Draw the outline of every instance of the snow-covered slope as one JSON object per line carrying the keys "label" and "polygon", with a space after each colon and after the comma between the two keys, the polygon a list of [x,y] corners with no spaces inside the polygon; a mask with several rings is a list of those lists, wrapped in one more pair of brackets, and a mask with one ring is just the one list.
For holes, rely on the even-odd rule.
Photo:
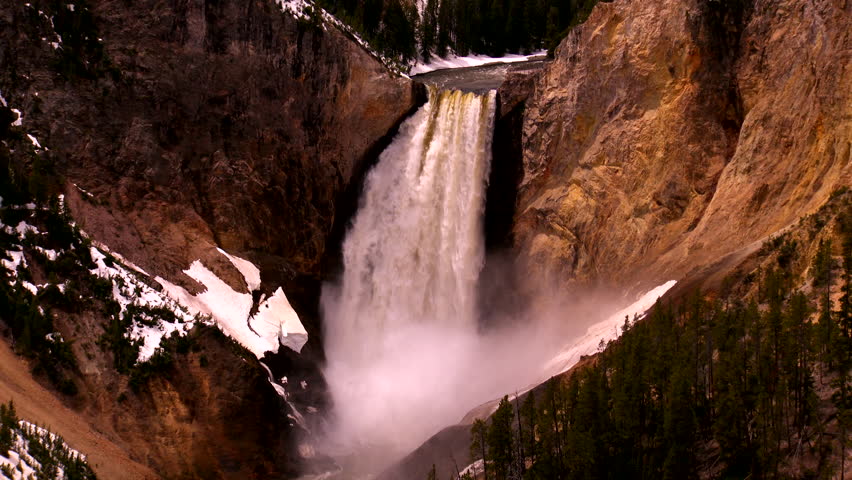
{"label": "snow-covered slope", "polygon": [[643,316],[655,303],[661,297],[678,282],[671,280],[641,295],[638,300],[604,320],[589,327],[586,333],[568,345],[545,367],[546,377],[567,371],[577,363],[581,357],[596,352],[602,341],[603,345],[619,336],[626,317],[632,321]]}
{"label": "snow-covered slope", "polygon": [[[192,295],[183,288],[157,276],[155,280],[162,285],[165,293],[195,314],[208,315],[213,318],[221,330],[261,359],[266,351],[277,352],[281,343],[298,353],[307,341],[307,333],[281,288],[277,289],[271,297],[262,299],[257,312],[254,316],[250,315],[253,304],[252,293],[239,293],[204,266],[200,260],[195,260],[184,273],[204,286],[206,290],[196,295]],[[220,250],[244,276],[247,284],[253,291],[260,287],[260,278],[259,269],[249,262]]]}
{"label": "snow-covered slope", "polygon": [[412,76],[437,70],[448,69],[472,67],[495,63],[511,63],[527,61],[535,57],[546,55],[546,51],[543,50],[529,55],[508,54],[502,57],[492,57],[485,55],[474,54],[466,56],[449,55],[445,58],[436,57],[431,61],[427,63],[416,63],[409,72]]}
{"label": "snow-covered slope", "polygon": [[[88,252],[95,266],[88,271],[93,275],[109,281],[111,298],[119,304],[121,317],[130,318],[125,336],[131,340],[140,342],[137,362],[145,362],[155,354],[163,339],[175,334],[183,336],[198,322],[215,323],[225,333],[247,348],[260,358],[266,351],[277,352],[280,344],[299,352],[308,339],[306,330],[280,287],[268,298],[262,298],[257,313],[250,317],[253,302],[251,293],[238,293],[196,260],[185,273],[205,286],[207,290],[195,296],[159,277],[151,278],[148,273],[97,242],[92,242]],[[54,286],[50,283],[35,284],[27,280],[29,274],[19,279],[19,271],[28,270],[27,249],[31,249],[52,261],[60,260],[69,252],[49,250],[37,245],[41,238],[49,235],[23,219],[15,226],[0,224],[4,232],[14,238],[12,246],[1,255],[0,265],[8,271],[8,283],[14,287],[18,284],[34,295]],[[227,253],[220,249],[221,253],[241,272],[250,291],[259,290],[261,282],[259,269],[250,262]],[[6,208],[29,211],[28,216],[33,217],[44,210],[32,203],[20,206],[10,205]],[[162,292],[151,287],[154,280],[164,287]],[[65,282],[55,285],[63,294],[66,288]],[[60,335],[55,334],[56,341],[62,341]]]}
{"label": "snow-covered slope", "polygon": [[5,451],[0,451],[0,480],[87,480],[95,478],[94,474],[86,463],[86,457],[79,452],[70,448],[61,437],[28,422],[21,420],[12,428],[0,428],[4,435],[11,434],[11,448]]}

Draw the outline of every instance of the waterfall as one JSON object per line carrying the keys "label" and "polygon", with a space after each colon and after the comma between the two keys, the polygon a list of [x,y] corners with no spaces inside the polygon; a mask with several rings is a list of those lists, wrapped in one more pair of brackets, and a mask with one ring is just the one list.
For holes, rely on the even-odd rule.
{"label": "waterfall", "polygon": [[[368,175],[360,205],[343,246],[344,270],[340,284],[324,286],[323,307],[326,322],[327,376],[343,433],[359,442],[389,441],[400,445],[419,441],[441,422],[458,420],[451,417],[464,405],[426,406],[436,395],[446,395],[463,386],[464,379],[452,374],[452,359],[464,354],[465,345],[458,340],[476,334],[476,284],[484,260],[483,219],[486,185],[490,167],[496,92],[492,91],[484,95],[431,89],[428,102],[400,127],[400,131]],[[424,423],[422,408],[431,409],[426,415],[446,416]]]}

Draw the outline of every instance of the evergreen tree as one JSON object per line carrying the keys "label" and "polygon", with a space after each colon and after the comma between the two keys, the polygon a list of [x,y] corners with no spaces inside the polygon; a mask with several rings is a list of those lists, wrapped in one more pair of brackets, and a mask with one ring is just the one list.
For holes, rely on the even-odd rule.
{"label": "evergreen tree", "polygon": [[384,13],[382,33],[384,38],[383,42],[388,43],[390,52],[393,56],[407,62],[416,57],[415,44],[415,33],[414,22],[417,14],[409,7],[404,7],[403,3],[399,0],[387,0],[386,7]]}
{"label": "evergreen tree", "polygon": [[492,463],[495,480],[508,480],[514,463],[514,456],[512,424],[514,415],[512,406],[506,395],[501,400],[497,409],[491,417],[491,423],[488,433],[488,437],[489,457]]}
{"label": "evergreen tree", "polygon": [[452,18],[454,10],[453,6],[454,0],[440,0],[438,12],[438,33],[435,53],[440,57],[444,58],[448,55],[449,51],[452,46],[454,24]]}
{"label": "evergreen tree", "polygon": [[432,53],[436,47],[438,23],[438,0],[427,0],[424,9],[420,24],[421,31],[420,38],[420,45],[421,59],[425,62],[429,62],[431,58]]}
{"label": "evergreen tree", "polygon": [[473,423],[471,429],[471,437],[470,456],[473,461],[479,460],[483,460],[483,479],[487,480],[490,478],[488,474],[488,464],[490,459],[487,453],[489,449],[487,437],[488,437],[488,431],[486,423],[481,419],[476,419]]}

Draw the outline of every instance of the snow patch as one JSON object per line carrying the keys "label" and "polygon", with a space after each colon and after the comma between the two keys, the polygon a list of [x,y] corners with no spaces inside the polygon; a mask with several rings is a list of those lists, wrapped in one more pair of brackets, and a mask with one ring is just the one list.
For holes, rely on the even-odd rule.
{"label": "snow patch", "polygon": [[121,262],[125,266],[126,266],[147,277],[151,276],[144,270],[131,262],[121,255],[115,252],[110,249],[104,244],[95,240],[91,239],[85,232],[81,231],[80,233],[87,238],[90,238],[92,244],[96,246],[100,251],[109,253],[111,255]]}
{"label": "snow patch", "polygon": [[[45,429],[26,421],[22,420],[18,423],[18,429],[12,429],[12,448],[6,452],[0,452],[0,466],[11,468],[12,478],[7,477],[0,471],[0,480],[38,480],[45,478],[38,475],[43,466],[30,454],[30,442],[25,438],[24,433],[31,438],[37,437],[39,443],[50,448],[51,444],[58,444],[59,447],[67,452],[69,458],[86,461],[86,456],[70,447],[58,436]],[[49,477],[58,480],[63,480],[67,478],[61,463],[57,462],[55,476]]]}
{"label": "snow patch", "polygon": [[535,57],[545,55],[546,51],[542,50],[529,55],[508,54],[502,57],[492,57],[485,55],[476,54],[465,56],[450,55],[446,58],[442,58],[438,57],[429,63],[416,63],[410,72],[410,76],[429,72],[437,70],[480,66],[493,63],[511,63],[527,61]]}
{"label": "snow patch", "polygon": [[113,287],[112,297],[119,303],[122,314],[130,304],[155,308],[164,308],[174,312],[177,321],[173,323],[160,319],[155,326],[134,323],[129,334],[131,339],[142,341],[137,362],[147,361],[155,353],[163,338],[171,335],[175,332],[182,336],[190,330],[196,320],[195,316],[188,310],[136,278],[136,276],[118,263],[113,262],[107,266],[106,255],[94,245],[91,249],[91,255],[97,266],[90,273],[111,280]]}
{"label": "snow patch", "polygon": [[173,284],[160,277],[154,279],[163,286],[166,293],[190,311],[212,316],[222,331],[261,359],[266,351],[276,353],[281,343],[298,352],[307,340],[307,333],[280,288],[267,300],[261,304],[257,315],[249,317],[253,302],[251,294],[237,292],[203,265],[199,260],[195,260],[184,273],[204,286],[207,290],[197,295],[192,295],[183,288]]}
{"label": "snow patch", "polygon": [[36,137],[28,133],[27,136],[32,143],[37,149],[41,149],[42,147]]}
{"label": "snow patch", "polygon": [[472,478],[476,478],[476,474],[484,471],[484,462],[481,458],[475,462],[469,465],[463,470],[459,473],[459,477],[463,477],[469,474]]}
{"label": "snow patch", "polygon": [[298,353],[308,340],[308,334],[295,311],[290,304],[280,286],[270,298],[261,303],[256,314],[249,321],[250,326],[259,336],[271,340],[275,337],[283,345]]}
{"label": "snow patch", "polygon": [[546,365],[545,370],[548,376],[564,372],[574,366],[582,356],[594,353],[598,348],[601,341],[605,343],[615,339],[620,335],[622,326],[626,316],[632,321],[637,316],[642,317],[654,304],[662,296],[678,282],[671,280],[643,294],[637,301],[600,322],[591,326],[583,336],[577,339]]}
{"label": "snow patch", "polygon": [[49,260],[54,261],[58,258],[58,254],[55,250],[51,249],[46,249],[42,247],[38,246],[33,247],[41,253],[46,256]]}
{"label": "snow patch", "polygon": [[34,226],[30,225],[23,221],[21,221],[15,229],[19,236],[21,238],[25,237],[28,232],[33,232],[34,234],[38,234],[41,232]]}
{"label": "snow patch", "polygon": [[2,264],[6,269],[10,271],[13,277],[17,277],[17,270],[19,265],[23,265],[26,269],[27,263],[23,251],[6,251],[6,254],[11,257],[11,260],[2,259]]}
{"label": "snow patch", "polygon": [[79,191],[84,194],[89,198],[94,198],[94,195],[81,187],[77,184],[76,183],[72,183],[74,187],[78,189],[78,191]]}
{"label": "snow patch", "polygon": [[254,291],[260,289],[261,281],[260,270],[252,263],[246,260],[229,254],[220,248],[216,249],[225,256],[244,277],[249,291]]}
{"label": "snow patch", "polygon": [[28,290],[34,295],[38,295],[38,288],[33,284],[27,281],[22,281],[22,286]]}

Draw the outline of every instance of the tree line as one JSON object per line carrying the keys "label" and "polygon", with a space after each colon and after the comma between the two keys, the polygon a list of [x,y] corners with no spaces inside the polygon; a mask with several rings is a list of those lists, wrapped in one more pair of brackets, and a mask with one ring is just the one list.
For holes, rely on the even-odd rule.
{"label": "tree line", "polygon": [[[700,477],[770,479],[794,477],[803,478],[844,478],[850,466],[845,463],[852,421],[852,290],[852,206],[839,216],[841,262],[836,262],[831,240],[821,241],[810,266],[810,288],[796,288],[796,277],[790,272],[791,256],[799,252],[794,241],[771,241],[766,248],[775,249],[776,265],[745,280],[756,283],[756,296],[748,299],[710,299],[698,292],[676,306],[658,303],[645,320],[631,323],[626,317],[622,335],[586,365],[566,377],[554,377],[545,385],[512,402],[505,396],[489,421],[477,420],[472,427],[471,457],[483,461],[468,478],[495,480],[522,479],[690,479]],[[842,284],[838,309],[832,305],[830,285]]]}
{"label": "tree line", "polygon": [[422,15],[415,4],[407,0],[320,0],[319,4],[357,30],[382,54],[405,63],[417,60],[427,62],[436,57],[445,57],[449,54],[467,55],[472,53],[500,56],[510,53],[526,53],[555,47],[571,28],[585,20],[598,0],[414,0],[422,2]]}

